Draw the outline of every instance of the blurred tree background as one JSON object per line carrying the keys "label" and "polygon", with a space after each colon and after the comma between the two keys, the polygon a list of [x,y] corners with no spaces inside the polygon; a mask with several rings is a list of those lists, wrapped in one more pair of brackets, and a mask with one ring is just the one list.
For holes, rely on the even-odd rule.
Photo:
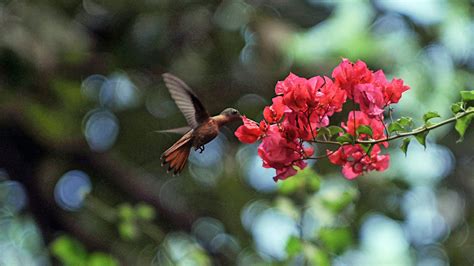
{"label": "blurred tree background", "polygon": [[402,77],[411,88],[396,107],[395,114],[420,118],[425,111],[437,111],[445,118],[451,116],[449,106],[458,99],[458,91],[474,89],[474,3],[468,0],[374,0],[370,1],[266,0],[183,1],[161,0],[134,1],[76,0],[35,1],[3,0],[0,6],[0,265],[412,265],[472,265],[474,261],[474,133],[468,132],[462,144],[456,144],[457,136],[450,125],[429,134],[427,149],[413,142],[406,158],[394,142],[390,170],[383,173],[371,173],[350,182],[344,179],[338,169],[321,160],[288,181],[273,183],[273,170],[263,169],[254,145],[239,145],[232,133],[238,124],[230,126],[200,154],[192,154],[188,167],[181,176],[171,177],[160,165],[159,155],[179,136],[156,134],[155,130],[184,126],[185,120],[171,99],[161,79],[163,72],[174,73],[191,85],[212,113],[218,113],[225,107],[235,107],[250,118],[259,119],[264,106],[270,103],[276,81],[284,79],[290,71],[302,76],[327,75],[344,58],[365,60],[372,69],[382,68],[390,77]]}

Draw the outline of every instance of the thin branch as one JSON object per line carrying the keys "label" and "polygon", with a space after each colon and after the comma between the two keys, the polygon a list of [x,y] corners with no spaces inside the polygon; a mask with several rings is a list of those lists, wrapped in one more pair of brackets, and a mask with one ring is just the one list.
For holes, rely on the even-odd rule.
{"label": "thin branch", "polygon": [[107,222],[112,223],[116,222],[117,218],[117,214],[115,213],[114,209],[110,207],[102,201],[95,197],[91,195],[88,195],[85,201],[85,207],[100,218]]}
{"label": "thin branch", "polygon": [[334,150],[329,153],[313,157],[308,157],[304,159],[312,160],[316,160],[326,158],[330,156],[335,153],[335,152],[339,150],[339,149],[335,150]]}
{"label": "thin branch", "polygon": [[336,141],[324,140],[315,139],[307,142],[322,144],[327,144],[341,146],[346,145],[341,143],[340,143]]}
{"label": "thin branch", "polygon": [[384,122],[384,118],[383,120],[382,115],[381,115],[378,117],[380,122],[383,124],[386,135],[389,136],[389,133],[388,128],[387,128],[385,123]]}
{"label": "thin branch", "polygon": [[[415,135],[440,127],[453,122],[462,117],[472,114],[474,114],[474,110],[468,110],[453,117],[430,126],[423,126],[413,130],[413,131],[401,133],[397,133],[396,135],[386,137],[386,138],[375,140],[355,140],[354,143],[356,144],[371,144],[371,145],[380,143],[390,141],[397,139]],[[341,143],[334,141],[326,141],[316,139],[311,142],[322,144],[326,144],[342,146],[347,145],[352,145],[353,143]]]}
{"label": "thin branch", "polygon": [[307,119],[308,125],[311,131],[312,138],[315,139],[316,137],[313,130],[310,119],[311,114],[312,113],[308,111],[308,114]]}
{"label": "thin branch", "polygon": [[389,105],[389,117],[392,124],[393,122],[393,118],[392,114],[394,109]]}
{"label": "thin branch", "polygon": [[[355,111],[356,113],[355,107],[354,92],[353,94],[354,89],[352,89],[352,94],[353,98],[352,103],[352,112],[353,116],[354,130],[354,135],[356,135],[357,126],[356,123],[356,116]],[[354,138],[352,142],[352,145],[355,145],[356,141],[356,138]]]}

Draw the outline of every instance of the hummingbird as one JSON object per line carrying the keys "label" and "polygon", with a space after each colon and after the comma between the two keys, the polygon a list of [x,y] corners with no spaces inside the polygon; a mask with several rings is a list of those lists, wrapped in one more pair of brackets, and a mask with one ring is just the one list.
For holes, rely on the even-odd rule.
{"label": "hummingbird", "polygon": [[172,98],[186,119],[188,126],[172,129],[159,131],[159,132],[185,134],[161,155],[162,166],[168,165],[168,172],[172,171],[175,175],[180,173],[184,168],[192,148],[201,153],[206,149],[203,146],[218,136],[221,127],[230,122],[240,120],[241,116],[239,111],[233,108],[226,108],[219,114],[211,117],[202,103],[190,87],[183,81],[177,77],[165,72],[162,76]]}

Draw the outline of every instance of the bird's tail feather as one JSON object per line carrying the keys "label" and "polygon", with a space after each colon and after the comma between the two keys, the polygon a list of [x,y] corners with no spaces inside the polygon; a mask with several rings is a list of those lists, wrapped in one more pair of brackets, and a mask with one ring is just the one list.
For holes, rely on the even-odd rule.
{"label": "bird's tail feather", "polygon": [[163,153],[162,157],[161,155],[162,165],[169,164],[168,171],[173,171],[174,174],[179,174],[183,170],[189,156],[192,145],[191,136],[187,134],[177,141],[176,143]]}

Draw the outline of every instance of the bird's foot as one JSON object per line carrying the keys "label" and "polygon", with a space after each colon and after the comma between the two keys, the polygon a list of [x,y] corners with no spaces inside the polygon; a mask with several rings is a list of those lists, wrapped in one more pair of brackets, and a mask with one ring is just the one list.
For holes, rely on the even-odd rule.
{"label": "bird's foot", "polygon": [[199,153],[202,153],[205,149],[204,145],[198,147],[194,150],[197,151],[199,150]]}

